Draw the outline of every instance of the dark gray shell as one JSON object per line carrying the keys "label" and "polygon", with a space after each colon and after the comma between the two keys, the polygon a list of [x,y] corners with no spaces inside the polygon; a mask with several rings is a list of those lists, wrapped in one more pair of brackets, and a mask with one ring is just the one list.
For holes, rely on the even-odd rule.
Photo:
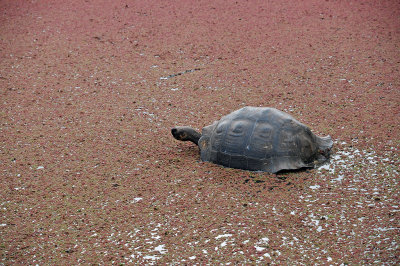
{"label": "dark gray shell", "polygon": [[321,151],[329,150],[332,146],[332,141],[330,137],[319,137],[313,134],[309,128],[292,117],[288,114],[273,108],[261,107],[245,107],[223,117],[219,120],[210,125],[203,128],[201,137],[199,141],[199,147],[201,151],[201,160],[208,161],[228,167],[256,171],[265,171],[275,173],[281,170],[288,169],[296,169],[304,167],[313,167],[316,160],[326,160],[327,156],[321,155]]}

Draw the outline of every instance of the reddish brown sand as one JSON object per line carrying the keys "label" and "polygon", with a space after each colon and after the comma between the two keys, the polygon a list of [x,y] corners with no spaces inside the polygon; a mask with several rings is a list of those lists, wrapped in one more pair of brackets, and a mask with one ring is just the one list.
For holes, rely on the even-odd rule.
{"label": "reddish brown sand", "polygon": [[[166,264],[270,263],[283,264],[399,264],[400,226],[399,178],[400,56],[400,1],[280,1],[177,1],[81,0],[59,1],[33,0],[1,0],[0,5],[0,87],[1,91],[0,164],[1,175],[0,188],[0,265],[33,264],[65,265],[84,264]],[[169,129],[175,125],[190,125],[199,129],[226,114],[245,105],[274,107],[288,112],[320,135],[331,135],[335,141],[335,150],[330,164],[318,169],[274,175],[230,169],[199,161],[198,147],[172,139]]]}

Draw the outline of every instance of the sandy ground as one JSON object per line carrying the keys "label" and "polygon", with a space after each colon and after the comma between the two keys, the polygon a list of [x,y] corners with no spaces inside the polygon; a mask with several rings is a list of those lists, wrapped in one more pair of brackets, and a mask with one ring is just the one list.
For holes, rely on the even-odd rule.
{"label": "sandy ground", "polygon": [[[400,78],[400,1],[394,1],[208,1],[86,1],[2,0],[0,4],[0,87],[1,91],[0,162],[0,265],[37,264],[59,265],[88,264],[268,264],[366,264],[393,265],[399,263],[400,228],[399,219]],[[331,135],[335,141],[331,163],[321,168],[275,175],[230,169],[199,161],[198,147],[173,140],[169,129],[176,125],[190,125],[198,129],[245,105],[274,107],[289,113],[321,135]]]}

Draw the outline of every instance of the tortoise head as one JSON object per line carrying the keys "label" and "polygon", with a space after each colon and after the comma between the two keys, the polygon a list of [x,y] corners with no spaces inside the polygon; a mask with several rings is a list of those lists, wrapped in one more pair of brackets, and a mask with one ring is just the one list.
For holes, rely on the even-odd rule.
{"label": "tortoise head", "polygon": [[179,126],[171,129],[171,132],[174,138],[181,141],[190,141],[198,145],[198,142],[201,136],[201,134],[192,128],[191,127],[183,126]]}

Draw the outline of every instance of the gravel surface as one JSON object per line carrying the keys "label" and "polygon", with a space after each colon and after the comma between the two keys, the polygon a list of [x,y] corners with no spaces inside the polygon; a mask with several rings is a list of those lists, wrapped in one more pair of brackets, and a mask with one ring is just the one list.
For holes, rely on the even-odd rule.
{"label": "gravel surface", "polygon": [[[68,1],[24,0],[1,0],[0,5],[0,171],[0,265],[149,264],[324,264],[341,265],[367,264],[390,265],[399,264],[400,226],[399,158],[400,140],[399,120],[400,114],[400,1],[280,1],[186,1],[72,0]],[[331,162],[317,169],[273,174],[235,170],[200,161],[197,146],[173,140],[169,130],[176,125],[188,125],[200,129],[232,111],[248,105],[273,107],[288,112],[319,135],[331,135],[335,141]]]}

